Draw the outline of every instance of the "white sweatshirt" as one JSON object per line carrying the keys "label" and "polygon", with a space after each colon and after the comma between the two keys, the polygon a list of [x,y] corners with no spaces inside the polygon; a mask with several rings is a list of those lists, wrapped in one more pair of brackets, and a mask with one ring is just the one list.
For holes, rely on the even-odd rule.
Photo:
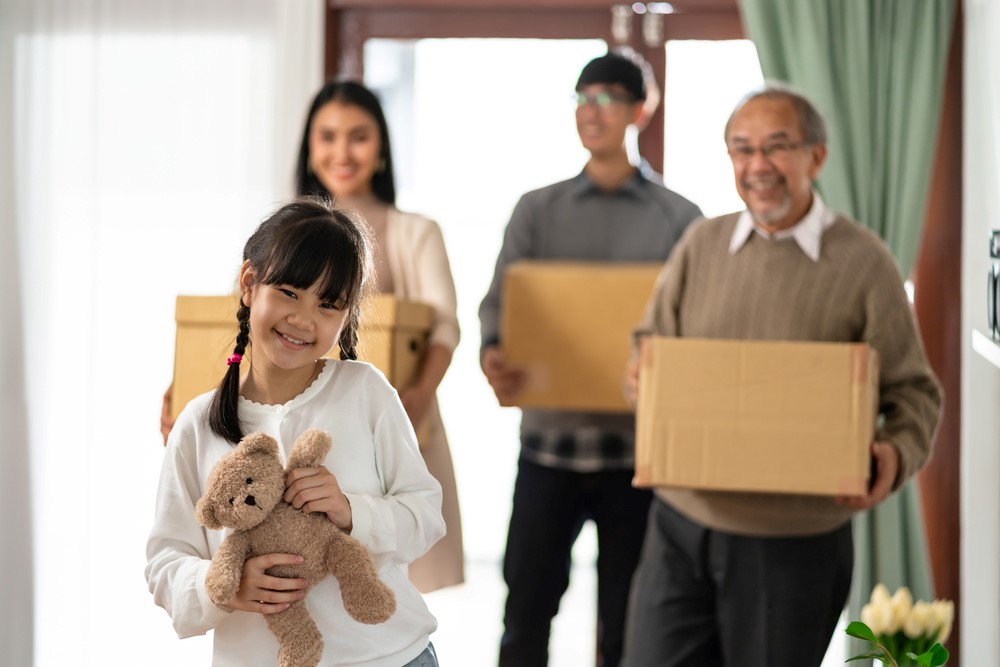
{"label": "white sweatshirt", "polygon": [[[406,576],[406,564],[419,557],[444,534],[440,486],[425,468],[410,422],[395,392],[378,370],[366,363],[328,360],[318,378],[302,393],[283,405],[262,405],[240,398],[239,413],[246,434],[263,431],[279,441],[283,460],[302,431],[315,427],[330,432],[334,444],[325,462],[349,500],[353,515],[353,536],[371,551],[382,580],[396,592],[397,610],[383,625],[363,625],[350,618],[343,607],[337,580],[329,576],[308,591],[306,604],[325,639],[322,666],[400,667],[421,654],[438,624]],[[209,561],[229,530],[206,530],[195,520],[195,508],[212,467],[234,446],[210,431],[206,415],[213,394],[207,393],[191,401],[180,414],[168,440],[158,491],[154,524],[148,539],[146,577],[156,603],[167,611],[180,638],[215,631],[213,666],[256,666],[276,666],[278,645],[261,614],[223,610],[208,599],[204,584]]]}

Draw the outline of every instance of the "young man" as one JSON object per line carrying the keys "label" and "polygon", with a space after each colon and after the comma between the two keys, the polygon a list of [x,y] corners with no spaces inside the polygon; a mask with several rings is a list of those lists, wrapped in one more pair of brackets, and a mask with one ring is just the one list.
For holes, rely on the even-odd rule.
{"label": "young man", "polygon": [[[878,504],[914,474],[928,458],[941,404],[940,390],[927,361],[898,270],[885,244],[869,230],[827,208],[812,185],[827,157],[825,121],[807,99],[788,90],[771,87],[747,96],[734,111],[724,131],[738,190],[747,210],[692,225],[665,267],[638,333],[705,338],[866,342],[878,352],[880,361],[880,410],[884,416],[870,449],[876,473],[868,495],[844,498],[657,488],[641,560],[633,583],[624,664],[630,667],[819,667],[849,592],[853,562],[851,514]],[[634,396],[638,372],[631,364],[628,384]]]}
{"label": "young man", "polygon": [[[571,549],[585,520],[594,519],[598,535],[598,591],[599,647],[604,667],[615,667],[620,659],[629,584],[640,552],[651,493],[631,487],[634,464],[634,417],[631,413],[614,414],[524,409],[520,428],[521,450],[504,563],[504,575],[508,588],[499,663],[503,667],[535,667],[547,665],[550,625],[569,580]],[[509,404],[523,385],[523,375],[506,364],[499,339],[502,282],[507,265],[523,258],[602,262],[663,262],[689,223],[701,214],[696,205],[647,178],[628,160],[626,130],[641,119],[647,94],[642,67],[629,57],[612,53],[592,60],[582,71],[577,84],[576,130],[590,157],[579,176],[523,195],[513,212],[496,265],[493,281],[479,309],[482,334],[481,366],[501,404]],[[600,317],[601,304],[594,303],[595,317]]]}

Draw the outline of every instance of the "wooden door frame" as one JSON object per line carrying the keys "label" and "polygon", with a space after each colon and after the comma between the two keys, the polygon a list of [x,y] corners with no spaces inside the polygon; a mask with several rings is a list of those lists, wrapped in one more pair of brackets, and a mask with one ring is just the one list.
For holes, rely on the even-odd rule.
{"label": "wooden door frame", "polygon": [[[603,0],[488,0],[471,3],[465,0],[327,0],[324,72],[328,78],[341,77],[359,79],[363,78],[363,50],[365,41],[371,38],[404,39],[451,38],[601,39],[610,44],[630,46],[648,61],[659,85],[663,87],[666,70],[665,51],[662,45],[647,46],[642,35],[644,17],[633,13],[629,40],[623,43],[615,42],[611,30],[611,7],[620,3]],[[663,40],[678,39],[740,39],[745,35],[736,0],[674,0],[674,13],[662,15]],[[663,172],[664,148],[664,122],[662,102],[639,137],[640,153],[656,171]]]}

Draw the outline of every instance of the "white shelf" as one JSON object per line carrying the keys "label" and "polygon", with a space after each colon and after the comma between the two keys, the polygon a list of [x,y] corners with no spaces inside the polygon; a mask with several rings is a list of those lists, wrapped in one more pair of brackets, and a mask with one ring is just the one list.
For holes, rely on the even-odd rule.
{"label": "white shelf", "polygon": [[992,364],[1000,369],[1000,344],[985,334],[974,328],[972,334],[972,346],[975,351]]}

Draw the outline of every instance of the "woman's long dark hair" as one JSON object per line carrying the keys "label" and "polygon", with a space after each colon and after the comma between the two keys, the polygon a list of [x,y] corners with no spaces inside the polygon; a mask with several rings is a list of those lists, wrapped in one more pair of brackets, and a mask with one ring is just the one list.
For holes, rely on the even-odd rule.
{"label": "woman's long dark hair", "polygon": [[[346,315],[339,341],[341,359],[356,359],[360,309],[371,288],[372,264],[372,234],[366,223],[359,216],[334,208],[327,199],[302,197],[283,206],[261,223],[244,247],[243,257],[254,271],[255,284],[280,284],[306,290],[318,284],[320,298],[344,308]],[[214,395],[209,411],[209,423],[213,432],[235,444],[244,436],[238,414],[240,364],[231,364]],[[237,312],[239,328],[233,353],[242,356],[251,340],[250,307],[243,298],[250,298],[244,293]]]}
{"label": "woman's long dark hair", "polygon": [[310,195],[333,196],[316,176],[312,169],[309,142],[314,118],[319,109],[328,103],[335,102],[358,107],[373,117],[379,129],[380,139],[380,167],[372,177],[371,186],[376,198],[389,205],[395,205],[395,192],[393,167],[388,129],[382,108],[376,96],[368,89],[356,82],[335,80],[326,83],[315,96],[308,113],[301,141],[299,154],[296,164],[296,187],[298,195]]}

